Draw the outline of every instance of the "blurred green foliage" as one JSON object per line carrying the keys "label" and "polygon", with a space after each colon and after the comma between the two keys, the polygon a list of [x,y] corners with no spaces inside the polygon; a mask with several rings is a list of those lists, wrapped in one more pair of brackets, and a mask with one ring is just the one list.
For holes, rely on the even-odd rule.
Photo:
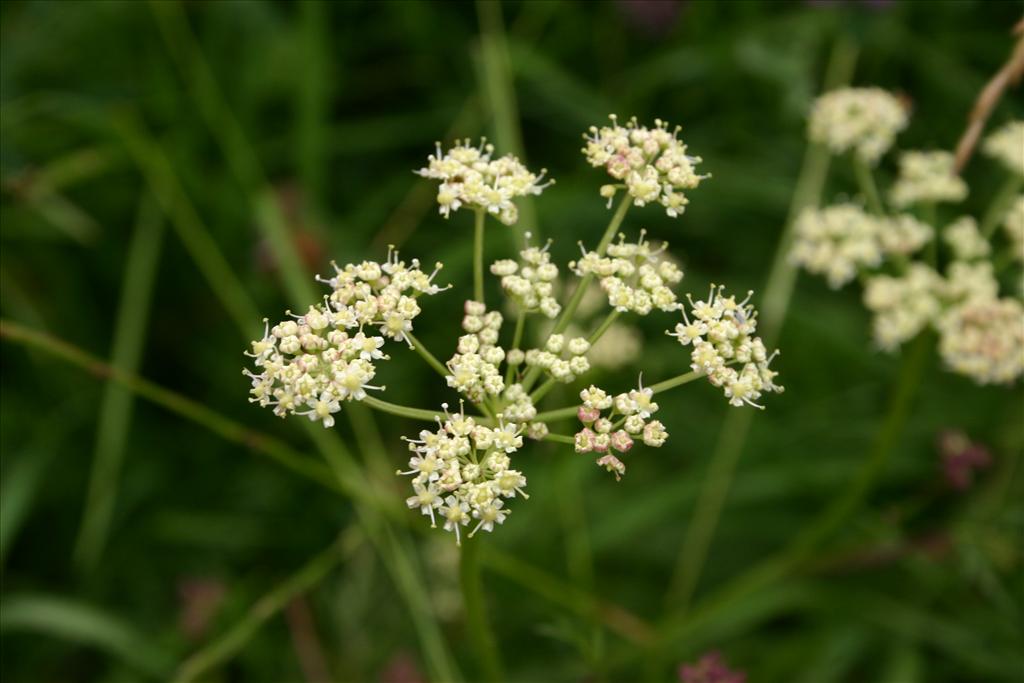
{"label": "blurred green foliage", "polygon": [[[555,258],[564,263],[607,222],[597,175],[579,156],[580,132],[613,112],[683,124],[683,137],[713,175],[676,222],[653,210],[631,212],[626,225],[669,241],[686,268],[685,291],[702,292],[711,280],[737,291],[761,287],[782,228],[804,150],[804,117],[832,45],[842,35],[860,48],[854,82],[896,89],[912,100],[914,117],[899,146],[953,148],[977,93],[1008,56],[1017,3],[522,2],[501,7],[458,3],[10,2],[0,5],[1,315],[62,338],[318,458],[307,432],[247,403],[241,351],[263,315],[274,318],[308,291],[329,262],[381,257],[390,242],[426,262],[443,261],[454,289],[427,302],[416,332],[440,356],[450,353],[470,281],[471,217],[437,217],[431,187],[412,174],[438,139],[489,134],[559,181],[533,204],[536,232],[555,239]],[[852,289],[832,293],[819,280],[800,279],[780,342],[783,393],[755,420],[698,588],[693,622],[664,608],[663,598],[727,404],[715,390],[700,383],[659,399],[671,437],[665,449],[637,453],[620,484],[558,444],[535,444],[519,455],[532,495],[486,543],[484,581],[492,620],[512,681],[675,680],[675,666],[714,647],[754,682],[884,681],[892,683],[1020,680],[1024,668],[1021,473],[1024,414],[1021,389],[984,388],[940,370],[934,357],[881,482],[864,507],[797,573],[708,610],[701,601],[794,538],[854,477],[881,424],[901,360],[871,350],[867,316]],[[3,344],[0,523],[2,676],[5,681],[166,679],[186,656],[226,632],[238,645],[204,680],[274,681],[312,679],[413,681],[427,671],[407,605],[382,567],[381,539],[363,536],[352,503],[154,405],[140,402],[47,355]],[[413,529],[419,580],[458,668],[472,681],[474,663],[460,609],[451,537],[402,512],[398,524]],[[990,447],[996,462],[967,495],[944,488],[933,441],[946,428],[961,428]],[[379,374],[393,401],[431,408],[452,397],[418,356],[396,352]],[[388,477],[406,456],[397,435],[418,427],[381,416],[385,453],[356,452],[395,502],[404,499],[406,482]],[[645,379],[677,375],[685,363],[657,315],[643,320]],[[995,191],[999,170],[977,158],[965,172],[973,190],[964,208],[977,216]],[[488,258],[508,254],[515,233],[491,226]],[[1024,114],[1018,90],[996,109],[996,122]],[[854,185],[837,163],[825,196]],[[600,378],[610,388],[635,383],[634,368]],[[371,438],[340,419],[337,430],[350,445]]]}

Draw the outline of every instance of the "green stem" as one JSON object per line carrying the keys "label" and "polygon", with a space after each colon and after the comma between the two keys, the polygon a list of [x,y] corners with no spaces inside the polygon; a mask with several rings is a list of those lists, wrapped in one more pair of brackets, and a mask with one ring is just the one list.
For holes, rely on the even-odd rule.
{"label": "green stem", "polygon": [[1006,216],[1011,204],[1024,185],[1024,177],[1016,174],[1010,174],[990,204],[983,217],[979,230],[986,239],[990,239],[999,225]]}
{"label": "green stem", "polygon": [[898,380],[891,395],[885,420],[859,470],[839,496],[833,498],[821,513],[813,516],[809,526],[795,536],[784,549],[775,555],[755,565],[717,591],[691,611],[676,610],[659,625],[661,651],[667,653],[681,639],[687,636],[698,622],[703,623],[730,606],[777,582],[799,567],[808,557],[811,551],[846,523],[864,501],[889,459],[906,422],[925,367],[932,338],[922,333],[905,351]]}
{"label": "green stem", "polygon": [[252,605],[245,615],[221,636],[192,655],[182,663],[174,680],[177,683],[187,683],[201,678],[214,667],[225,662],[240,651],[264,623],[284,608],[293,598],[306,592],[318,584],[338,565],[356,549],[363,540],[361,534],[353,534],[346,543],[341,536],[324,551],[314,557],[295,573]]}
{"label": "green stem", "polygon": [[548,433],[548,434],[544,436],[544,440],[573,445],[576,443],[574,437],[565,435],[552,433]]}
{"label": "green stem", "polygon": [[865,197],[870,211],[876,215],[881,216],[885,216],[885,210],[869,164],[854,153],[852,156],[852,161],[857,180],[861,190]]}
{"label": "green stem", "polygon": [[578,406],[569,406],[566,407],[537,414],[533,421],[548,422],[566,418],[575,417],[578,411]]}
{"label": "green stem", "polygon": [[474,280],[474,300],[481,303],[485,303],[484,294],[484,271],[483,267],[484,255],[484,226],[486,215],[484,209],[477,209],[475,213],[474,236],[473,266]]}
{"label": "green stem", "polygon": [[[521,309],[518,314],[512,343],[509,349],[518,349],[522,341],[525,326],[526,312]],[[506,368],[505,383],[506,387],[511,384],[515,373],[514,367],[510,365]]]}
{"label": "green stem", "polygon": [[598,341],[622,313],[617,309],[613,309],[606,317],[595,331],[591,335],[588,339],[589,344],[592,346]]}
{"label": "green stem", "polygon": [[530,399],[533,404],[538,403],[557,383],[554,378],[550,378],[543,383],[543,384],[530,394]]}
{"label": "green stem", "polygon": [[[937,217],[937,206],[935,202],[926,202],[921,209],[923,221],[933,228],[933,234],[926,247],[926,257],[933,268],[938,268],[938,239],[939,229]],[[901,271],[906,271],[906,266],[904,263]]]}
{"label": "green stem", "polygon": [[413,349],[419,355],[439,374],[443,377],[447,377],[450,373],[446,367],[410,332],[406,332],[406,336],[413,345]]}
{"label": "green stem", "polygon": [[652,390],[655,394],[666,391],[671,389],[691,382],[704,376],[705,374],[697,371],[691,371],[647,387]]}
{"label": "green stem", "polygon": [[[669,379],[648,387],[656,394],[661,393],[703,377],[703,373],[693,371]],[[569,406],[559,409],[538,413],[533,421],[548,422],[576,416],[578,410],[578,406]]]}
{"label": "green stem", "polygon": [[320,464],[309,459],[277,439],[250,429],[212,410],[200,403],[141,378],[134,374],[109,365],[81,349],[45,333],[29,329],[12,321],[0,320],[0,338],[42,351],[83,369],[102,380],[107,380],[120,384],[139,396],[206,428],[227,440],[239,444],[269,457],[288,469],[333,490],[340,491],[355,497],[367,498],[368,494],[353,484],[336,484],[329,471]]}
{"label": "green stem", "polygon": [[467,537],[462,540],[460,556],[460,581],[466,613],[467,627],[483,679],[487,683],[498,683],[504,680],[497,643],[489,621],[482,586],[481,568],[479,555],[481,539]]}
{"label": "green stem", "polygon": [[[719,430],[719,435],[708,469],[708,474],[701,487],[693,518],[687,530],[665,600],[684,614],[698,582],[737,465],[756,410],[729,410]],[[789,258],[795,221],[805,209],[820,204],[831,161],[831,154],[824,146],[812,143],[807,146],[785,223],[764,288],[760,328],[763,339],[769,347],[774,345],[781,331],[796,282],[798,271]],[[826,70],[823,89],[827,91],[843,86],[851,80],[858,53],[856,43],[841,35],[833,45]]]}
{"label": "green stem", "polygon": [[[435,422],[437,418],[445,419],[444,413],[440,411],[435,411],[404,406],[384,401],[368,395],[363,399],[362,403],[381,412],[416,420]],[[472,415],[471,417],[479,424],[490,425],[493,421],[490,417]]]}
{"label": "green stem", "polygon": [[[594,278],[593,273],[587,273],[579,281],[568,304],[563,310],[551,334],[560,334],[568,327],[587,289]],[[632,202],[632,197],[627,193],[625,193],[610,221],[597,247],[596,251],[599,255],[603,256],[608,246],[618,231]],[[533,367],[527,374],[523,382],[524,387],[528,392],[538,378],[541,371],[540,367]]]}

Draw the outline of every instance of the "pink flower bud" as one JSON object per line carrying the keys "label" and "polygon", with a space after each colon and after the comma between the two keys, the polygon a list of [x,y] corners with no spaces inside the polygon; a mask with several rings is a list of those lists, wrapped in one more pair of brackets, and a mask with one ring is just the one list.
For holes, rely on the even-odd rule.
{"label": "pink flower bud", "polygon": [[595,408],[591,408],[581,405],[578,410],[577,414],[580,421],[585,424],[589,424],[600,418],[600,411]]}
{"label": "pink flower bud", "polygon": [[614,455],[609,454],[603,456],[596,461],[597,465],[605,467],[607,471],[614,473],[617,481],[621,479],[621,477],[625,472],[625,465]]}
{"label": "pink flower bud", "polygon": [[624,453],[628,451],[632,448],[634,441],[626,431],[621,429],[611,434],[611,446],[616,450]]}

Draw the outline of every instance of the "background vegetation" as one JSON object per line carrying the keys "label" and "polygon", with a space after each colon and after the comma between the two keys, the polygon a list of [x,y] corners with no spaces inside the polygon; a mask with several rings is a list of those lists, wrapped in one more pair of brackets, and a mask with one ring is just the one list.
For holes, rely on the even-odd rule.
{"label": "background vegetation", "polygon": [[[334,440],[247,404],[242,351],[262,320],[310,298],[312,273],[401,246],[405,255],[443,261],[454,290],[429,301],[417,327],[429,347],[448,354],[470,283],[471,217],[437,217],[430,184],[413,175],[437,140],[485,134],[558,180],[523,216],[564,261],[607,222],[596,173],[583,165],[579,135],[610,112],[681,123],[684,138],[713,174],[678,221],[653,210],[633,212],[626,223],[669,241],[686,268],[685,291],[702,292],[711,281],[761,290],[787,217],[805,152],[804,117],[831,60],[855,82],[900,90],[915,112],[900,146],[953,148],[977,92],[1008,56],[1019,5],[987,2],[733,3],[687,2],[523,3],[11,2],[0,5],[1,316],[70,343],[197,402],[157,405],[104,381],[113,371],[88,361],[88,373],[3,335],[0,520],[2,677],[6,681],[125,681],[199,674],[200,680],[480,680],[471,631],[465,627],[453,540],[400,508],[407,485],[390,474],[407,457],[397,436],[415,425],[346,407]],[[871,349],[867,316],[853,287],[835,294],[818,279],[800,278],[779,340],[784,393],[754,418],[732,461],[714,457],[730,407],[714,389],[697,383],[660,400],[671,439],[662,450],[636,451],[621,483],[558,444],[533,445],[519,456],[532,495],[482,547],[486,599],[509,681],[675,680],[677,665],[714,648],[753,682],[885,681],[889,683],[1022,680],[1022,493],[1018,461],[1024,442],[1022,390],[982,387],[939,369],[936,358],[889,356]],[[943,482],[935,436],[953,427],[988,445],[995,461],[964,494]],[[397,402],[433,407],[451,396],[416,355],[397,352],[379,375]],[[645,320],[644,373],[651,381],[678,374],[685,361],[658,315]],[[976,158],[965,172],[972,189],[965,208],[978,215],[995,191],[999,170]],[[873,488],[862,477],[887,437],[893,448]],[[489,257],[508,253],[513,233],[490,227]],[[828,177],[824,197],[854,186],[838,162]],[[996,123],[1024,114],[1018,89],[995,112]],[[619,389],[636,381],[630,367],[599,380]],[[304,478],[263,456],[268,450],[307,471]],[[349,485],[339,494],[332,469]]]}

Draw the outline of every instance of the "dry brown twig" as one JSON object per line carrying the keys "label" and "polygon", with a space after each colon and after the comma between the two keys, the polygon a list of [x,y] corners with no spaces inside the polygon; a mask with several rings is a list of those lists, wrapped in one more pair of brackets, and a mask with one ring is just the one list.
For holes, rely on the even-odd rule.
{"label": "dry brown twig", "polygon": [[1019,38],[1008,60],[980,92],[968,119],[968,125],[957,145],[955,153],[955,168],[958,173],[964,168],[971,157],[987,121],[1009,84],[1016,85],[1024,74],[1024,18],[1014,26],[1012,33]]}

